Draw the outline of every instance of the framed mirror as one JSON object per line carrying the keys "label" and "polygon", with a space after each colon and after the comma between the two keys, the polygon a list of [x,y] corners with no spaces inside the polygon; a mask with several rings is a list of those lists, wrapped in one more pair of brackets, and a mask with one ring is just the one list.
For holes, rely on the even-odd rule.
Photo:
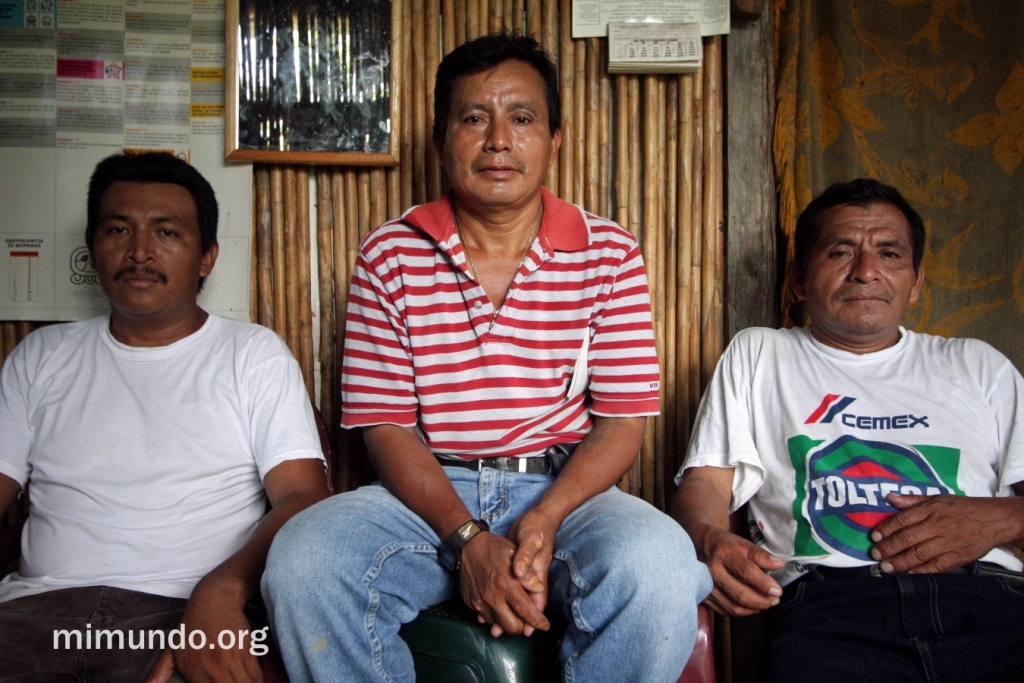
{"label": "framed mirror", "polygon": [[402,0],[228,0],[226,9],[225,102],[226,159],[237,161],[378,166],[397,165],[399,160],[401,41],[392,39],[402,34]]}

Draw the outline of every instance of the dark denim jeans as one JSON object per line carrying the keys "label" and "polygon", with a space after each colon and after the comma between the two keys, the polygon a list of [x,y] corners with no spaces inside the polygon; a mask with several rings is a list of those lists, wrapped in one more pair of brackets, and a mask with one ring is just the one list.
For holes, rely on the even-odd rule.
{"label": "dark denim jeans", "polygon": [[769,612],[758,670],[760,683],[799,683],[803,682],[968,683],[972,681],[991,683],[1024,680],[1024,593],[999,577],[961,574],[904,574],[871,578],[822,579],[811,574],[786,587],[780,604]]}
{"label": "dark denim jeans", "polygon": [[[56,590],[0,603],[0,683],[59,682],[80,682],[139,683],[148,673],[163,650],[154,639],[155,648],[130,649],[129,630],[138,641],[138,631],[160,630],[165,633],[179,624],[187,601],[110,587],[87,587]],[[98,638],[98,630],[117,630],[123,634],[123,649],[118,647],[118,636]],[[68,635],[54,635],[60,631],[67,631]]]}

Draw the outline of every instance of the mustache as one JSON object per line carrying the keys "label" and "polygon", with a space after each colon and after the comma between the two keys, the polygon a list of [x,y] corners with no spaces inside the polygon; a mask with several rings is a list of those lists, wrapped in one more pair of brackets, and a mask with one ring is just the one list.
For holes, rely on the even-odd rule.
{"label": "mustache", "polygon": [[144,266],[130,266],[120,270],[115,273],[113,280],[115,282],[128,275],[134,275],[141,274],[150,276],[156,279],[162,284],[168,284],[168,279],[166,274],[153,268]]}
{"label": "mustache", "polygon": [[525,172],[525,165],[517,159],[513,158],[490,158],[492,159],[479,160],[474,162],[471,167],[473,172],[477,172],[485,168],[500,166],[507,167],[521,173]]}

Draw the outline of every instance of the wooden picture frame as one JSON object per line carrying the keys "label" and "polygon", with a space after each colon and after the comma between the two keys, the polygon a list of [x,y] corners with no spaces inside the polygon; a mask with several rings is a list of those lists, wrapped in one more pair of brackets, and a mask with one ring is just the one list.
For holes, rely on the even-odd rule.
{"label": "wooden picture frame", "polygon": [[[350,15],[343,19],[336,15],[316,17],[318,9],[355,3],[343,0],[326,0],[306,6],[304,15],[299,14],[302,4],[287,0],[226,0],[225,55],[225,158],[231,161],[359,166],[396,166],[399,162],[402,91],[400,81],[404,59],[402,33],[403,3],[409,0],[390,0],[390,45],[386,79],[373,79],[373,71],[385,68],[373,65],[359,72],[360,87],[356,87],[353,63],[353,31],[358,31]],[[293,40],[304,45],[304,52],[289,49],[279,53],[272,12],[291,12]],[[296,101],[282,106],[280,94],[285,90],[277,73],[289,54],[294,64]],[[249,35],[273,40],[272,54],[278,61],[257,62]],[[332,81],[331,64],[336,65],[344,59],[349,70],[345,82]],[[385,97],[363,98],[367,82],[379,88],[385,81],[389,89]],[[311,50],[309,44],[338,46],[337,55]],[[374,60],[374,55],[365,49],[354,59],[363,65]],[[348,125],[351,121],[338,119],[346,112],[357,119],[358,125]],[[240,83],[245,80],[250,94],[240,94]],[[299,122],[293,125],[286,121],[282,111]],[[363,149],[354,149],[357,140],[362,141]],[[340,99],[329,96],[345,90]],[[324,25],[325,38],[317,32]],[[246,113],[245,122],[239,120],[242,111]],[[280,69],[281,77],[288,76],[284,68]],[[333,76],[342,73],[337,65]],[[312,40],[302,41],[303,33]]]}

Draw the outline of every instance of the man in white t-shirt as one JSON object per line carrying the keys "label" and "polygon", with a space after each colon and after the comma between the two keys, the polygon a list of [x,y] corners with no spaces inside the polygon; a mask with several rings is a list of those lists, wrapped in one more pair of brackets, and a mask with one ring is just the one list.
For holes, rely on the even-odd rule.
{"label": "man in white t-shirt", "polygon": [[98,165],[90,181],[86,240],[98,280],[111,305],[111,315],[86,321],[45,327],[28,336],[4,363],[0,384],[0,515],[14,503],[22,487],[30,488],[31,508],[23,531],[20,570],[0,581],[0,681],[104,680],[109,681],[165,681],[177,671],[189,681],[261,681],[257,656],[265,651],[266,630],[254,630],[244,611],[256,592],[272,537],[290,516],[327,496],[324,466],[315,423],[298,366],[280,339],[267,329],[210,315],[197,305],[197,295],[217,259],[217,202],[210,184],[190,165],[164,153],[109,157]]}
{"label": "man in white t-shirt", "polygon": [[[1024,381],[1009,360],[984,342],[916,334],[898,326],[907,305],[917,301],[923,282],[924,227],[920,217],[894,188],[865,179],[832,186],[810,203],[798,221],[792,282],[795,294],[806,303],[811,324],[799,330],[748,329],[738,334],[724,354],[703,399],[673,505],[673,515],[692,536],[698,555],[711,571],[715,586],[705,603],[719,613],[742,616],[769,609],[758,675],[764,681],[1016,681],[1024,670],[1024,578],[1011,547],[1024,542]],[[748,505],[749,539],[729,533],[729,513]]]}

